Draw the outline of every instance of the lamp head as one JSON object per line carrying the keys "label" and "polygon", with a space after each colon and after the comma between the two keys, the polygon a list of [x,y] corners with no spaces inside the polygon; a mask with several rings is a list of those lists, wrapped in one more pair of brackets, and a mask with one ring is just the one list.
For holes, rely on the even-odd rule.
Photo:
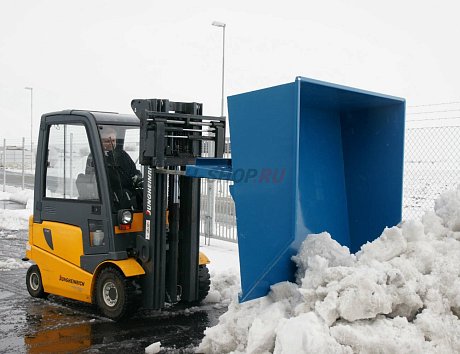
{"label": "lamp head", "polygon": [[212,23],[213,26],[225,28],[226,26],[226,24],[222,22],[214,21]]}

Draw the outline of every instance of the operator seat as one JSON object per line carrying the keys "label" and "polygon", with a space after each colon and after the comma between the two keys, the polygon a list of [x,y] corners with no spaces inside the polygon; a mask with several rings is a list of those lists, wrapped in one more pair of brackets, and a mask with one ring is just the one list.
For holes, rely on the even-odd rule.
{"label": "operator seat", "polygon": [[75,181],[78,193],[78,200],[98,200],[99,196],[97,187],[97,183],[95,170],[93,160],[91,154],[87,158],[85,173],[80,173],[77,177],[76,181]]}

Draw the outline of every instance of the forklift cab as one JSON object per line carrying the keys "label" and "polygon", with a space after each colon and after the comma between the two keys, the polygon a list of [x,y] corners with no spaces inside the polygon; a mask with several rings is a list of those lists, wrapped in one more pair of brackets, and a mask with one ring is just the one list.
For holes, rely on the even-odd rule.
{"label": "forklift cab", "polygon": [[[115,260],[127,259],[130,251],[135,248],[136,233],[142,232],[142,193],[135,194],[122,180],[125,175],[116,156],[121,156],[130,162],[140,178],[142,173],[135,166],[135,162],[138,157],[139,121],[135,116],[96,112],[80,111],[65,111],[44,115],[41,121],[35,182],[34,224],[57,223],[44,231],[46,240],[52,251],[60,258],[61,248],[68,249],[69,235],[59,231],[63,224],[76,226],[81,229],[81,238],[73,239],[77,252],[72,252],[73,263],[92,274],[100,263],[108,259]],[[116,140],[111,142],[111,152],[101,141],[106,131],[116,132]],[[130,211],[123,214],[122,208]]]}
{"label": "forklift cab", "polygon": [[[98,125],[98,130],[103,150],[103,155],[104,167],[107,175],[110,198],[111,198],[112,212],[118,213],[120,210],[127,209],[134,211],[142,211],[142,175],[140,165],[134,162],[138,161],[139,151],[139,128],[125,125],[102,125]],[[94,176],[94,164],[90,155],[87,161],[85,172],[81,177],[89,175],[90,177]],[[82,186],[80,182],[77,178],[76,182],[80,198],[88,189]]]}

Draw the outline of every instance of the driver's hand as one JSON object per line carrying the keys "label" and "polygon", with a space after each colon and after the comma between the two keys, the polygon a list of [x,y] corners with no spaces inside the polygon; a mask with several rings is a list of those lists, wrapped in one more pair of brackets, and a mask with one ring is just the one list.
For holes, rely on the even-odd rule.
{"label": "driver's hand", "polygon": [[133,182],[133,186],[135,190],[144,188],[143,187],[143,180],[142,176],[138,175],[136,175],[132,178]]}

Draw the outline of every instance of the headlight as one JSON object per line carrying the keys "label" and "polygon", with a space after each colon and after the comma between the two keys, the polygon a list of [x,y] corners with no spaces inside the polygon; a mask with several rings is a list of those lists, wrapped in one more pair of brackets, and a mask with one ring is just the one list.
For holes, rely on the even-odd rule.
{"label": "headlight", "polygon": [[131,211],[129,210],[120,210],[118,213],[118,218],[119,224],[121,224],[126,225],[131,223],[133,219],[133,215]]}

